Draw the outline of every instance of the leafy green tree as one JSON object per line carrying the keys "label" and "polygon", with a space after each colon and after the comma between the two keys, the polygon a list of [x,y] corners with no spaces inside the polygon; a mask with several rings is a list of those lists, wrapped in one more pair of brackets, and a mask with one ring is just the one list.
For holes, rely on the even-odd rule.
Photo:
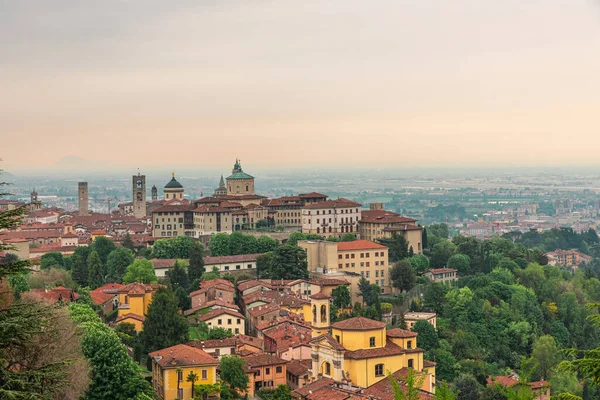
{"label": "leafy green tree", "polygon": [[465,275],[470,273],[470,260],[469,256],[462,254],[456,254],[447,259],[447,264],[448,268],[457,269],[460,276]]}
{"label": "leafy green tree", "polygon": [[218,339],[222,339],[229,338],[233,336],[232,332],[224,328],[220,327],[215,327],[208,329],[207,338],[207,339],[211,340]]}
{"label": "leafy green tree", "polygon": [[153,252],[154,257],[164,259],[186,259],[190,257],[190,250],[194,244],[195,240],[190,237],[186,236],[179,236],[175,238],[169,238],[157,240],[154,245]]}
{"label": "leafy green tree", "polygon": [[106,267],[107,267],[108,281],[111,282],[119,283],[123,281],[123,277],[126,271],[127,266],[131,265],[134,261],[134,257],[133,252],[128,248],[124,247],[122,248],[118,248],[114,250],[108,255]]}
{"label": "leafy green tree", "polygon": [[277,240],[272,238],[268,236],[263,235],[258,238],[257,247],[258,245],[257,252],[260,253],[264,253],[273,251],[279,246],[279,242]]}
{"label": "leafy green tree", "polygon": [[455,379],[454,383],[454,387],[458,394],[457,400],[479,400],[481,396],[481,387],[477,380],[471,375],[463,374]]}
{"label": "leafy green tree", "polygon": [[514,396],[512,389],[505,387],[499,384],[495,384],[493,385],[489,385],[484,388],[482,392],[482,400],[509,400],[510,396]]}
{"label": "leafy green tree", "polygon": [[179,288],[183,289],[184,291],[188,288],[189,284],[188,277],[187,273],[185,269],[179,261],[175,261],[174,267],[166,272],[166,279],[168,284],[173,291]]}
{"label": "leafy green tree", "polygon": [[114,242],[106,237],[102,236],[98,236],[100,237],[96,237],[94,241],[90,247],[90,255],[92,251],[96,251],[100,258],[103,265],[106,265],[108,256],[112,251],[116,249],[116,246]]}
{"label": "leafy green tree", "polygon": [[152,262],[144,259],[136,259],[133,263],[126,268],[126,272],[123,278],[124,282],[127,283],[139,282],[144,283],[156,283],[157,280]]}
{"label": "leafy green tree", "polygon": [[363,304],[367,304],[368,306],[370,299],[371,301],[372,293],[372,287],[368,280],[363,276],[361,276],[358,283],[358,287],[359,293],[358,291],[357,295],[363,298]]}
{"label": "leafy green tree", "polygon": [[307,239],[306,235],[300,232],[292,232],[285,243],[287,245],[292,245],[296,246],[298,241],[303,240],[307,240]]}
{"label": "leafy green tree", "polygon": [[183,287],[178,287],[174,290],[174,294],[177,299],[178,303],[178,305],[183,311],[187,310],[191,308],[191,302],[192,304],[191,298],[187,292]]}
{"label": "leafy green tree", "polygon": [[425,272],[429,267],[429,260],[425,255],[421,254],[417,254],[409,258],[408,260],[413,268],[416,272],[421,273]]}
{"label": "leafy green tree", "polygon": [[134,324],[125,322],[121,322],[115,326],[114,330],[115,332],[121,340],[124,345],[128,346],[133,347],[139,337]]}
{"label": "leafy green tree", "polygon": [[333,304],[340,309],[348,308],[351,304],[351,295],[349,289],[347,285],[340,285],[332,290]]}
{"label": "leafy green tree", "polygon": [[209,244],[210,256],[226,256],[231,255],[231,252],[229,242],[229,235],[226,233],[218,233],[211,237]]}
{"label": "leafy green tree", "polygon": [[123,240],[122,244],[123,248],[130,249],[128,250],[135,251],[135,246],[133,241],[129,233],[130,232],[127,232]]}
{"label": "leafy green tree", "polygon": [[[204,248],[202,244],[198,242],[195,242],[190,249],[189,255],[188,278],[190,282],[200,279],[205,271],[204,256]],[[193,290],[197,290],[196,286]]]}
{"label": "leafy green tree", "polygon": [[447,340],[443,339],[439,341],[439,347],[435,349],[431,352],[433,360],[436,362],[436,375],[437,379],[451,381],[455,378],[455,373],[456,359],[452,353],[452,346]]}
{"label": "leafy green tree", "polygon": [[230,389],[235,392],[243,392],[247,391],[249,383],[249,379],[245,372],[245,367],[246,361],[236,356],[231,355],[229,356],[223,356],[220,361],[220,366],[221,372],[220,376],[222,381],[226,382]]}
{"label": "leafy green tree", "polygon": [[447,224],[443,223],[438,223],[440,224],[434,224],[427,227],[428,231],[428,235],[429,234],[438,238],[443,239],[448,239],[449,235],[449,229]]}
{"label": "leafy green tree", "polygon": [[140,336],[141,342],[146,352],[152,352],[164,348],[187,342],[189,339],[189,328],[186,319],[179,312],[178,301],[171,291],[165,288],[159,288],[154,295],[143,324],[143,330]]}
{"label": "leafy green tree", "polygon": [[425,321],[416,321],[411,330],[418,333],[418,339],[419,347],[427,351],[430,351],[438,347],[439,343],[439,339],[436,330],[433,325]]}
{"label": "leafy green tree", "polygon": [[326,241],[331,242],[338,242],[340,241],[338,237],[333,235],[331,235],[326,238]]}
{"label": "leafy green tree", "polygon": [[72,261],[72,269],[71,271],[73,280],[79,285],[83,287],[88,285],[88,272],[87,257],[85,260],[80,254],[75,254],[71,257]]}
{"label": "leafy green tree", "polygon": [[444,305],[445,301],[445,297],[448,291],[448,287],[444,284],[437,282],[428,282],[425,287],[423,295],[423,303],[422,305],[424,309],[440,314],[443,312]]}
{"label": "leafy green tree", "polygon": [[456,245],[454,245],[451,241],[443,239],[437,242],[433,247],[430,260],[432,268],[440,268],[445,267],[448,261],[457,251]]}
{"label": "leafy green tree", "polygon": [[97,288],[101,286],[105,283],[106,277],[106,273],[105,266],[103,265],[99,255],[94,249],[90,254],[88,258],[88,285],[93,289]]}
{"label": "leafy green tree", "polygon": [[554,338],[550,335],[543,335],[533,343],[532,358],[537,366],[537,371],[540,376],[545,379],[549,379],[551,370],[559,363],[559,352]]}
{"label": "leafy green tree", "polygon": [[262,278],[269,278],[273,267],[273,262],[274,256],[272,252],[269,252],[257,257],[256,265],[257,269],[257,277]]}
{"label": "leafy green tree", "polygon": [[64,268],[64,263],[65,265],[64,259],[62,253],[58,252],[49,252],[42,255],[41,260],[40,269],[45,270],[52,268]]}
{"label": "leafy green tree", "polygon": [[229,243],[230,255],[249,254],[255,254],[259,252],[259,247],[258,240],[254,236],[242,234],[241,232],[233,232],[229,237]]}
{"label": "leafy green tree", "polygon": [[416,279],[416,275],[414,270],[411,264],[408,260],[401,260],[394,265],[390,270],[389,273],[390,278],[394,287],[400,290],[401,292],[408,291],[414,287]]}
{"label": "leafy green tree", "polygon": [[441,385],[437,386],[436,391],[434,395],[434,399],[437,400],[456,400],[458,396],[458,395],[454,390],[449,387],[446,381],[443,381]]}
{"label": "leafy green tree", "polygon": [[261,264],[256,266],[261,277],[276,279],[293,279],[308,278],[308,273],[306,255],[305,251],[299,247],[286,244],[278,247],[272,254],[272,259],[270,265],[265,265],[267,260],[261,257]]}
{"label": "leafy green tree", "polygon": [[353,241],[357,239],[356,234],[352,233],[343,233],[340,238],[340,241],[343,242],[348,242]]}
{"label": "leafy green tree", "polygon": [[408,368],[408,373],[401,387],[400,383],[392,374],[388,373],[390,380],[394,397],[394,400],[419,400],[421,396],[419,392],[426,378],[426,375],[418,375],[414,369]]}
{"label": "leafy green tree", "polygon": [[391,238],[380,239],[379,242],[383,245],[388,246],[388,255],[389,261],[394,263],[398,261],[403,260],[409,257],[409,246],[404,234],[400,233],[393,232]]}
{"label": "leafy green tree", "polygon": [[[28,278],[30,274],[29,271],[23,273],[11,275],[7,277],[11,289],[15,299],[21,299],[21,293],[29,291],[30,289]],[[6,257],[2,260],[0,260],[0,263],[3,263]],[[8,254],[8,256],[15,256],[12,254]],[[14,262],[18,262],[18,259],[14,261]]]}

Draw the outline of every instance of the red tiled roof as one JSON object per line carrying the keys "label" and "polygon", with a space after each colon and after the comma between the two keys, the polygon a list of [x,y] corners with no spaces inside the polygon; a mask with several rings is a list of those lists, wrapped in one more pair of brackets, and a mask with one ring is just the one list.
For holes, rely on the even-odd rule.
{"label": "red tiled roof", "polygon": [[320,292],[318,293],[310,296],[308,296],[312,299],[316,299],[314,300],[321,299],[328,299],[332,297]]}
{"label": "red tiled roof", "polygon": [[207,321],[211,319],[219,316],[225,314],[233,316],[237,318],[245,319],[243,315],[235,311],[225,308],[218,308],[213,310],[212,310],[200,316],[200,317],[203,321]]}
{"label": "red tiled roof", "polygon": [[292,360],[287,363],[286,368],[287,372],[295,376],[299,376],[308,372],[310,368],[310,360]]}
{"label": "red tiled roof", "polygon": [[252,353],[254,354],[244,357],[246,361],[248,366],[253,368],[258,367],[272,365],[286,364],[287,361],[275,356],[270,354],[260,353]]}
{"label": "red tiled roof", "polygon": [[426,272],[430,272],[434,274],[444,273],[451,272],[459,272],[455,269],[447,268],[439,268],[437,269],[431,269],[428,271]]}
{"label": "red tiled roof", "polygon": [[123,286],[119,287],[119,293],[126,293],[129,295],[141,295],[147,293],[145,292],[150,292],[162,286],[158,284],[146,284],[138,282],[136,282]]}
{"label": "red tiled roof", "polygon": [[320,389],[335,383],[334,379],[328,378],[321,378],[301,388],[295,390],[294,393],[295,393],[303,397],[307,396],[308,394],[313,393]]}
{"label": "red tiled roof", "polygon": [[324,387],[306,395],[306,399],[311,400],[345,400],[352,396],[350,392],[341,390],[339,388],[333,387]]}
{"label": "red tiled roof", "polygon": [[158,364],[163,368],[196,365],[217,365],[219,362],[204,351],[198,348],[193,347],[186,345],[180,344],[175,346],[174,346],[150,353],[149,356],[155,359]]}
{"label": "red tiled roof", "polygon": [[395,223],[408,224],[416,222],[416,219],[405,217],[393,212],[384,210],[366,210],[361,212],[361,218],[360,222],[377,223]]}
{"label": "red tiled roof", "polygon": [[93,235],[105,235],[108,233],[104,230],[95,230],[90,233]]}
{"label": "red tiled roof", "polygon": [[412,225],[408,224],[409,225],[405,225],[398,227],[387,227],[383,229],[383,231],[390,232],[398,232],[416,230],[421,230],[424,228],[416,225]]}
{"label": "red tiled roof", "polygon": [[425,368],[429,368],[434,367],[438,364],[435,362],[424,359],[423,360],[423,367]]}
{"label": "red tiled roof", "polygon": [[124,315],[121,315],[123,316],[117,318],[115,322],[119,323],[120,322],[128,319],[132,319],[137,320],[141,322],[143,322],[145,321],[145,317],[134,313],[128,313]]}
{"label": "red tiled roof", "polygon": [[251,316],[255,317],[270,313],[270,312],[279,311],[280,309],[278,305],[273,303],[270,303],[263,305],[251,308],[252,309],[247,310],[247,311]]}
{"label": "red tiled roof", "polygon": [[214,300],[205,303],[197,307],[190,309],[184,311],[184,316],[187,316],[195,313],[201,310],[216,306],[224,308],[228,308],[234,310],[239,310],[238,306],[232,303],[227,303],[223,301],[219,300]]}
{"label": "red tiled roof", "polygon": [[298,197],[303,198],[325,198],[329,197],[327,195],[315,192],[310,192],[312,193],[301,194],[300,193]]}
{"label": "red tiled roof", "polygon": [[332,325],[332,328],[344,330],[372,330],[381,329],[386,326],[386,322],[377,321],[363,317],[356,317],[337,322]]}
{"label": "red tiled roof", "polygon": [[326,279],[319,279],[314,282],[317,284],[323,286],[333,286],[344,285],[348,285],[351,283],[347,281],[342,279],[328,278],[324,278]]}
{"label": "red tiled roof", "polygon": [[303,207],[306,209],[318,209],[339,208],[357,208],[362,206],[361,204],[347,199],[341,198],[333,200],[328,200],[318,203],[308,204]]}
{"label": "red tiled roof", "polygon": [[386,341],[386,346],[381,348],[377,348],[363,349],[351,351],[346,350],[345,357],[351,359],[364,359],[398,355],[405,353],[404,349],[390,341]]}
{"label": "red tiled roof", "polygon": [[118,295],[118,289],[123,285],[116,283],[110,283],[102,286],[90,292],[90,296],[94,304],[100,305],[105,303],[111,300]]}
{"label": "red tiled roof", "polygon": [[[389,376],[365,389],[363,394],[372,397],[382,400],[393,400],[395,399],[393,387],[392,386],[390,377]],[[405,382],[408,375],[408,368],[403,368],[391,374],[400,385],[401,390],[406,393],[407,391]],[[433,400],[434,396],[428,393],[419,389],[418,396],[419,400]]]}
{"label": "red tiled roof", "polygon": [[272,288],[271,284],[270,284],[256,280],[247,280],[249,281],[245,281],[242,283],[238,284],[238,289],[241,293],[248,289],[258,286],[263,286],[270,289]]}
{"label": "red tiled roof", "polygon": [[348,242],[338,242],[337,246],[338,251],[365,250],[372,249],[387,249],[387,247],[378,243],[366,240],[355,240]]}
{"label": "red tiled roof", "polygon": [[395,329],[390,329],[386,331],[386,336],[394,338],[413,338],[418,336],[418,333],[407,330],[405,330],[398,328],[393,328]]}
{"label": "red tiled roof", "polygon": [[177,259],[162,259],[154,258],[149,261],[152,262],[154,268],[157,269],[171,268],[174,267],[175,261],[177,261]]}
{"label": "red tiled roof", "polygon": [[240,255],[212,257],[210,256],[204,257],[204,261],[205,265],[218,264],[232,263],[241,262],[254,262],[260,256],[265,253],[256,253],[254,254],[246,254]]}
{"label": "red tiled roof", "polygon": [[234,284],[231,282],[227,280],[219,278],[209,280],[200,282],[200,286],[203,288],[207,288],[223,286],[232,289],[234,289]]}

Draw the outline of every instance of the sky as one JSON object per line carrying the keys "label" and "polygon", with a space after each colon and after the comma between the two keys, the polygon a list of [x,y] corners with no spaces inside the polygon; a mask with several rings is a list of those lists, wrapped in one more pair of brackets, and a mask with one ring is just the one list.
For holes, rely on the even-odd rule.
{"label": "sky", "polygon": [[373,167],[599,165],[600,125],[600,1],[596,0],[317,0],[92,1],[0,0],[0,156],[4,170],[49,169],[72,162],[84,168],[202,166],[231,165],[236,157],[243,159],[245,169],[332,166]]}

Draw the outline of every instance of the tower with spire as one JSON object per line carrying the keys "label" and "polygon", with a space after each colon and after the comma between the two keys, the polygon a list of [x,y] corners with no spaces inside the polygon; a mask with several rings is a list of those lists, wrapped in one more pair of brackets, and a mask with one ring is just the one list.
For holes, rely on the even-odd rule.
{"label": "tower with spire", "polygon": [[215,197],[226,196],[227,194],[227,190],[223,176],[222,174],[221,176],[218,188],[214,190],[213,196]]}
{"label": "tower with spire", "polygon": [[35,188],[34,188],[32,192],[30,194],[30,202],[29,209],[33,211],[34,211],[38,210],[42,208],[42,203],[38,198],[38,194]]}

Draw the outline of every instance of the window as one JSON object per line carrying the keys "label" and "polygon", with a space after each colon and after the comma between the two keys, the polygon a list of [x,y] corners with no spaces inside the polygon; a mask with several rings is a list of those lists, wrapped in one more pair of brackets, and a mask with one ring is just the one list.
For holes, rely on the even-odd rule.
{"label": "window", "polygon": [[360,256],[360,258],[364,258],[364,253],[361,253]]}
{"label": "window", "polygon": [[208,371],[205,369],[204,368],[201,372],[201,379],[203,380],[207,380],[208,378]]}
{"label": "window", "polygon": [[237,321],[236,321],[238,325],[241,324],[241,319],[239,318],[237,318]]}
{"label": "window", "polygon": [[413,368],[413,359],[409,359],[408,362],[408,368]]}
{"label": "window", "polygon": [[366,258],[369,258],[370,257],[370,253],[366,253]]}
{"label": "window", "polygon": [[235,328],[235,334],[239,334],[239,328]]}
{"label": "window", "polygon": [[220,356],[220,349],[216,348],[218,349],[215,349],[215,354],[216,356]]}
{"label": "window", "polygon": [[410,340],[408,341],[407,342],[407,347],[408,349],[412,349],[412,341]]}
{"label": "window", "polygon": [[355,263],[351,263],[351,267],[354,268],[355,267]]}
{"label": "window", "polygon": [[352,260],[353,259],[355,258],[355,254],[353,252],[351,255]]}
{"label": "window", "polygon": [[347,254],[345,256],[346,259],[349,259],[349,256],[351,255]]}
{"label": "window", "polygon": [[256,376],[254,377],[259,376],[260,376],[260,370],[256,370],[254,374]]}
{"label": "window", "polygon": [[370,262],[366,262],[366,267],[370,267]]}
{"label": "window", "polygon": [[379,364],[375,365],[375,376],[380,377],[378,376],[383,376],[384,373],[383,372],[384,365],[382,364]]}
{"label": "window", "polygon": [[236,270],[237,270],[241,269],[241,265],[236,265]]}
{"label": "window", "polygon": [[225,266],[225,270],[228,271],[229,270],[229,266]]}
{"label": "window", "polygon": [[375,347],[375,337],[370,337],[369,341],[370,343],[370,347]]}
{"label": "window", "polygon": [[338,343],[340,343],[340,336],[338,335],[336,335],[335,338]]}
{"label": "window", "polygon": [[252,267],[252,264],[248,264],[247,267],[249,269],[253,268]]}
{"label": "window", "polygon": [[228,324],[231,325],[232,323],[232,319],[228,319]]}
{"label": "window", "polygon": [[268,375],[270,374],[270,368],[266,368],[265,374]]}
{"label": "window", "polygon": [[346,268],[349,268],[349,263],[346,263]]}
{"label": "window", "polygon": [[222,320],[220,319],[218,319],[218,325],[222,325]]}
{"label": "window", "polygon": [[276,369],[276,373],[282,373],[282,368],[281,366],[277,366]]}
{"label": "window", "polygon": [[326,362],[328,363],[325,363],[325,375],[331,375],[331,367],[330,363]]}
{"label": "window", "polygon": [[375,277],[379,277],[379,272],[377,269],[375,272]]}
{"label": "window", "polygon": [[340,253],[338,256],[338,259],[342,259],[343,257],[342,253],[341,255]]}
{"label": "window", "polygon": [[182,370],[178,370],[177,373],[177,377],[178,381],[183,381],[183,372]]}

